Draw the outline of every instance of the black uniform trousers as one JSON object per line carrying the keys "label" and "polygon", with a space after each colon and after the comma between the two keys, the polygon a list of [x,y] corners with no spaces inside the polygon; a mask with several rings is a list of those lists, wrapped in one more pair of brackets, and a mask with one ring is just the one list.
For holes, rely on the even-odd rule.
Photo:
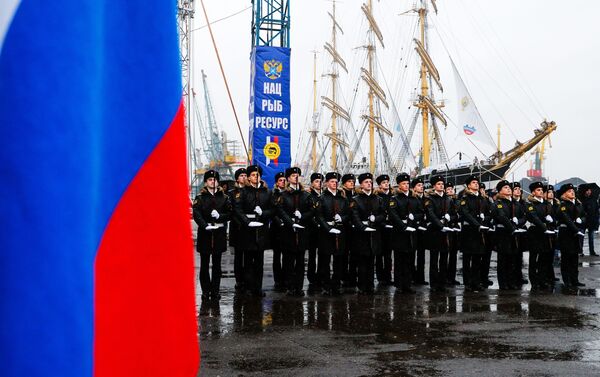
{"label": "black uniform trousers", "polygon": [[391,283],[392,265],[392,256],[391,239],[391,235],[389,229],[387,229],[382,231],[382,241],[381,254],[376,256],[376,273],[377,279],[379,283]]}
{"label": "black uniform trousers", "polygon": [[480,280],[482,285],[487,286],[487,282],[489,281],[489,275],[491,260],[492,250],[494,249],[493,234],[489,232],[484,234],[484,255],[482,256],[481,275]]}
{"label": "black uniform trousers", "polygon": [[458,247],[458,240],[456,234],[450,234],[449,239],[450,243],[448,253],[447,271],[446,280],[448,284],[453,284],[456,280],[457,265]]}
{"label": "black uniform trousers", "polygon": [[338,290],[341,286],[341,282],[343,278],[344,270],[344,265],[345,259],[343,255],[333,255],[326,251],[319,251],[318,255],[319,257],[318,262],[319,276],[319,280],[325,290]]}
{"label": "black uniform trousers", "polygon": [[279,246],[273,248],[273,261],[272,265],[273,269],[273,274],[274,282],[277,287],[281,287],[285,284],[283,266],[283,255],[282,248]]}
{"label": "black uniform trousers", "polygon": [[430,284],[431,288],[438,289],[444,288],[446,284],[447,268],[448,250],[430,250],[430,259],[429,274]]}
{"label": "black uniform trousers", "polygon": [[416,242],[417,246],[416,255],[416,263],[413,279],[415,283],[419,283],[421,284],[426,283],[425,278],[425,261],[426,257],[425,250],[425,231],[417,231]]}
{"label": "black uniform trousers", "polygon": [[352,244],[354,240],[354,234],[353,236],[354,227],[348,227],[347,235],[347,241],[346,246],[347,250],[344,256],[345,273],[344,280],[344,285],[349,288],[355,288],[357,284],[358,270],[358,262],[356,253],[352,249]]}
{"label": "black uniform trousers", "polygon": [[358,287],[361,292],[365,292],[369,293],[374,291],[374,255],[365,255],[361,254],[357,256],[358,268]]}
{"label": "black uniform trousers", "polygon": [[234,274],[236,282],[236,287],[243,287],[245,282],[244,265],[244,252],[242,248],[238,247],[234,247]]}
{"label": "black uniform trousers", "polygon": [[302,290],[304,281],[305,259],[305,251],[289,252],[287,251],[283,253],[283,263],[284,273],[286,280],[286,286],[289,291],[295,291]]}
{"label": "black uniform trousers", "polygon": [[[218,294],[220,289],[220,284],[222,272],[221,271],[221,255],[220,251],[215,253],[200,253],[200,264],[199,279],[203,296],[204,295],[211,294]],[[211,274],[210,264],[212,258],[212,272]]]}
{"label": "black uniform trousers", "polygon": [[579,255],[577,251],[567,251],[561,250],[561,273],[564,285],[569,288],[575,288],[578,281],[578,267]]}
{"label": "black uniform trousers", "polygon": [[407,291],[411,289],[412,277],[415,261],[415,254],[414,250],[406,250],[394,249],[394,284],[397,289],[401,289],[403,291]]}
{"label": "black uniform trousers", "polygon": [[482,253],[463,252],[463,283],[465,287],[472,288],[479,288],[481,285],[481,272],[480,272],[482,263],[483,255]]}
{"label": "black uniform trousers", "polygon": [[263,275],[264,254],[264,250],[243,250],[244,262],[244,278],[245,288],[253,293],[258,293],[262,291]]}
{"label": "black uniform trousers", "polygon": [[318,237],[319,231],[317,227],[311,228],[306,236],[310,238],[308,252],[307,271],[307,278],[310,284],[319,285],[318,272],[317,259],[318,241]]}

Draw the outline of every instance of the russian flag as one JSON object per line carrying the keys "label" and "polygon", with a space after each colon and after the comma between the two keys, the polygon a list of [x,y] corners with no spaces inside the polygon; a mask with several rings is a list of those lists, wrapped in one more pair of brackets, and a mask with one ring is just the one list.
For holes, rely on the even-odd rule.
{"label": "russian flag", "polygon": [[30,0],[2,0],[0,7],[0,355],[1,376],[196,376],[199,359],[194,294],[194,269],[187,181],[185,135],[176,18],[176,1]]}

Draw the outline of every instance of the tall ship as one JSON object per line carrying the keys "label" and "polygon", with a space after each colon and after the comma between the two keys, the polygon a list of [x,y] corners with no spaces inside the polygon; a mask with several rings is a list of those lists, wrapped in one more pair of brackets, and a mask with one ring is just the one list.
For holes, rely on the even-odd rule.
{"label": "tall ship", "polygon": [[[400,29],[404,35],[394,35],[392,46],[397,52],[399,66],[392,73],[384,71],[379,55],[386,47],[386,38],[379,23],[376,7],[383,4],[369,0],[360,6],[364,34],[361,44],[353,48],[354,60],[349,64],[340,48],[340,39],[344,37],[343,23],[338,16],[338,4],[334,0],[328,14],[330,35],[323,45],[322,53],[326,62],[323,75],[317,76],[317,55],[314,51],[312,109],[301,135],[295,161],[305,172],[334,170],[342,172],[369,171],[374,174],[407,172],[428,182],[431,175],[444,175],[449,182],[461,184],[468,175],[478,174],[482,181],[491,183],[508,177],[517,163],[557,129],[556,122],[543,119],[539,120],[528,140],[518,141],[509,150],[501,150],[501,131],[499,125],[495,141],[480,112],[454,60],[443,41],[437,45],[443,47],[454,75],[456,94],[450,101],[445,100],[443,82],[431,49],[433,44],[431,18],[438,16],[438,5],[435,0],[419,0],[399,16],[407,20],[408,26]],[[447,101],[457,105],[456,119],[452,119],[445,110]],[[458,136],[453,140],[444,140],[448,126],[454,127]],[[447,147],[451,143],[454,150],[451,156]],[[341,82],[351,83],[344,87]]]}

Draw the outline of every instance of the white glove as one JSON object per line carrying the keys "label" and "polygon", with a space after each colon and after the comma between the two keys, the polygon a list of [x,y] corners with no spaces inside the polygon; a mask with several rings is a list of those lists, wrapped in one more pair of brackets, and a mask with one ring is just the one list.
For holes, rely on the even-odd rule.
{"label": "white glove", "polygon": [[264,224],[260,222],[255,221],[251,221],[248,225],[249,227],[254,228],[263,226]]}
{"label": "white glove", "polygon": [[516,229],[513,233],[514,234],[526,232],[526,230],[524,229],[518,228],[520,229]]}
{"label": "white glove", "polygon": [[376,230],[370,227],[366,227],[364,230],[364,231],[369,232],[375,232]]}
{"label": "white glove", "polygon": [[578,224],[581,224],[582,222],[581,218],[576,218],[575,222]]}
{"label": "white glove", "polygon": [[444,232],[452,232],[452,229],[448,227],[443,227],[441,231]]}
{"label": "white glove", "polygon": [[481,220],[485,219],[485,215],[482,213],[480,213],[479,217],[481,218],[479,219],[483,219]]}
{"label": "white glove", "polygon": [[376,221],[375,220],[375,216],[374,215],[370,215],[369,217],[369,221],[372,222]]}
{"label": "white glove", "polygon": [[512,221],[515,225],[518,225],[518,219],[515,217],[514,218],[513,216]]}
{"label": "white glove", "polygon": [[294,216],[299,219],[301,219],[302,216],[299,210],[297,210],[294,212]]}
{"label": "white glove", "polygon": [[407,227],[406,230],[408,232],[415,232],[416,230],[415,228],[411,227]]}
{"label": "white glove", "polygon": [[392,229],[393,229],[393,225],[387,224],[386,223],[385,228]]}
{"label": "white glove", "polygon": [[263,211],[262,210],[260,206],[256,206],[254,209],[254,212],[260,216],[261,216]]}
{"label": "white glove", "polygon": [[299,224],[293,224],[292,227],[294,228],[301,229],[305,229],[305,227]]}
{"label": "white glove", "polygon": [[342,219],[340,215],[338,214],[337,213],[334,217],[334,221],[337,222],[342,222]]}
{"label": "white glove", "polygon": [[450,221],[451,220],[450,215],[446,213],[444,216],[444,218],[448,221]]}
{"label": "white glove", "polygon": [[420,226],[419,225],[418,230],[424,231],[428,230],[425,228],[426,227]]}
{"label": "white glove", "polygon": [[547,230],[546,229],[545,234],[552,234],[550,235],[555,234],[555,232],[551,230]]}
{"label": "white glove", "polygon": [[414,220],[414,215],[411,213],[409,213],[408,217],[410,221]]}
{"label": "white glove", "polygon": [[341,234],[341,231],[335,228],[331,228],[329,232],[331,234],[337,234],[335,235]]}
{"label": "white glove", "polygon": [[548,215],[545,217],[545,220],[548,222],[553,222],[553,220],[552,216]]}
{"label": "white glove", "polygon": [[453,228],[453,231],[456,232],[461,232],[461,229],[459,228]]}
{"label": "white glove", "polygon": [[489,230],[489,227],[485,226],[480,226],[479,229],[481,231],[485,231]]}
{"label": "white glove", "polygon": [[581,231],[576,234],[579,236],[584,237],[584,233],[582,233]]}
{"label": "white glove", "polygon": [[205,230],[210,231],[218,229],[218,227],[217,226],[209,225],[205,227]]}
{"label": "white glove", "polygon": [[213,209],[211,212],[211,216],[215,219],[218,219],[220,216],[218,212],[219,211],[217,211]]}

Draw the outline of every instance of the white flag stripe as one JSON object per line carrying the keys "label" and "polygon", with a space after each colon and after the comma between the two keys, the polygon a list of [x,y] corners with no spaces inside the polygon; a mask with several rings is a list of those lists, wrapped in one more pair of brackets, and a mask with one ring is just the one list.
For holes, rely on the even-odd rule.
{"label": "white flag stripe", "polygon": [[0,3],[0,53],[1,53],[5,37],[11,22],[18,7],[20,0],[2,0]]}

